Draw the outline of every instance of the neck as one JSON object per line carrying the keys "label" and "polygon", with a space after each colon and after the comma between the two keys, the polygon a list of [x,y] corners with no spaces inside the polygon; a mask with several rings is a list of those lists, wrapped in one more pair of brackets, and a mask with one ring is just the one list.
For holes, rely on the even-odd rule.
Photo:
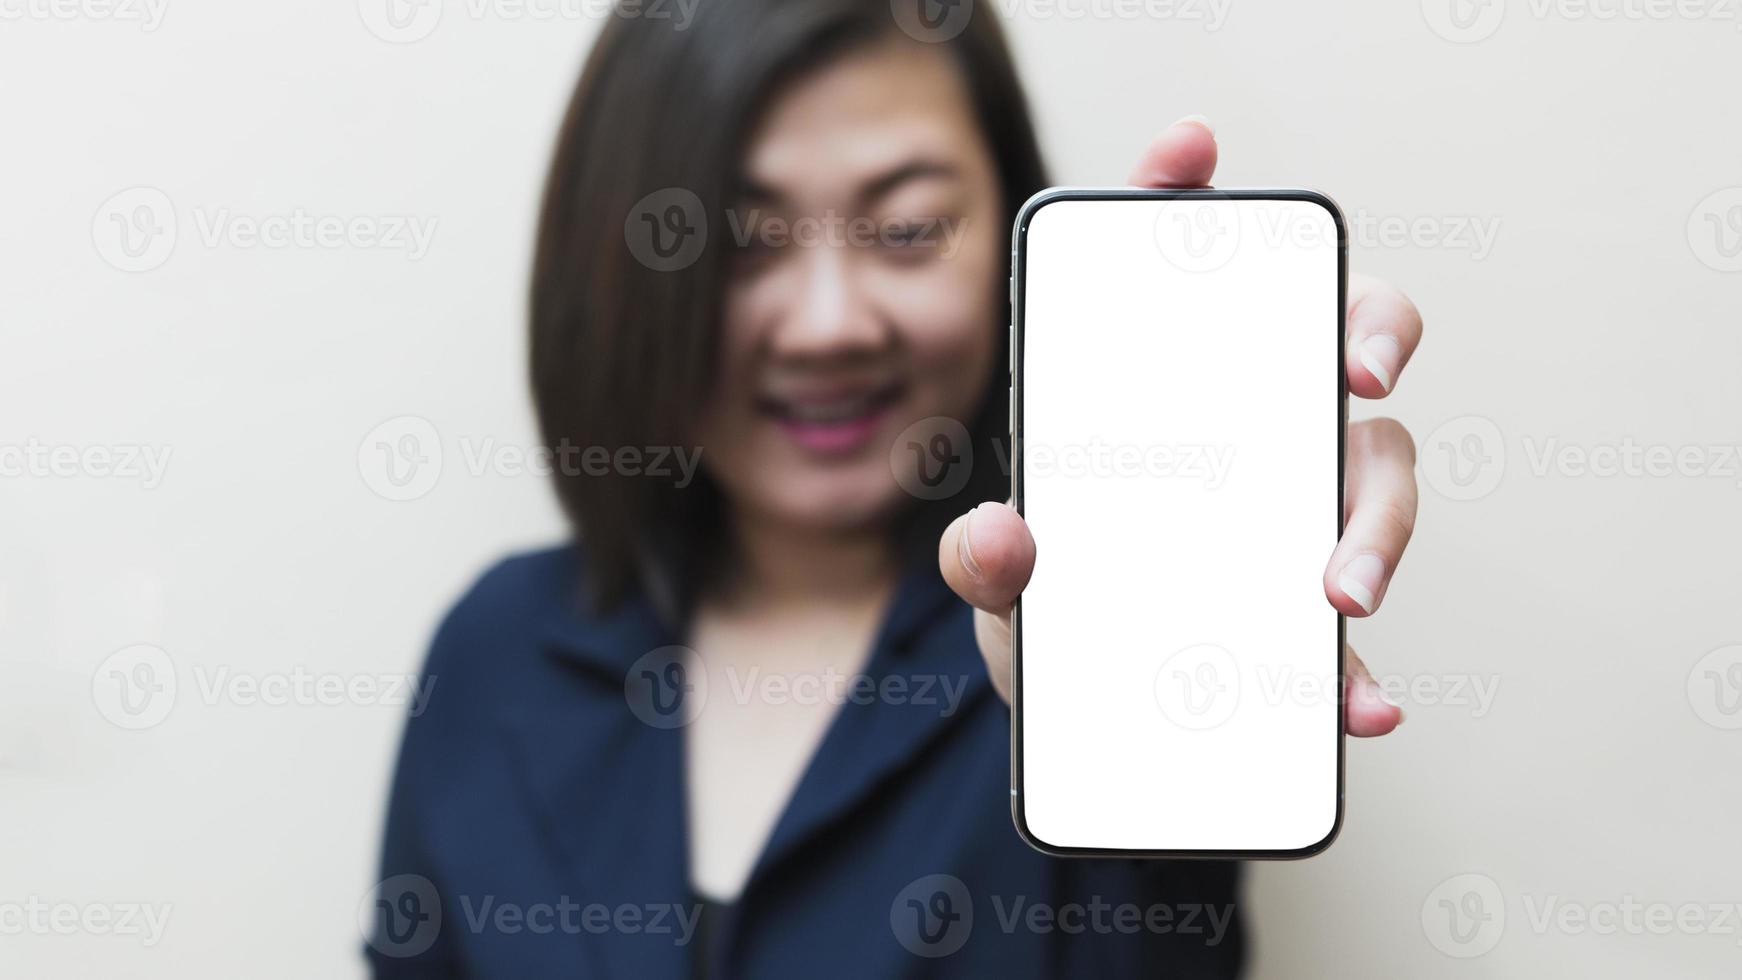
{"label": "neck", "polygon": [[860,603],[885,594],[900,574],[895,551],[887,528],[875,525],[849,530],[803,528],[740,512],[731,522],[735,547],[736,573],[727,593],[734,599],[762,604],[833,602]]}

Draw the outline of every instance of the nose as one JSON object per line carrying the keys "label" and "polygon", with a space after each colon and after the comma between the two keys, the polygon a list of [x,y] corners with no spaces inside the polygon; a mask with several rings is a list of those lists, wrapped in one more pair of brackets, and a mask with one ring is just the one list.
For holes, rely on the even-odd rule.
{"label": "nose", "polygon": [[790,269],[795,278],[788,306],[778,316],[769,342],[775,356],[800,359],[828,359],[869,352],[885,343],[885,330],[872,295],[855,265],[850,248],[836,245],[805,246]]}

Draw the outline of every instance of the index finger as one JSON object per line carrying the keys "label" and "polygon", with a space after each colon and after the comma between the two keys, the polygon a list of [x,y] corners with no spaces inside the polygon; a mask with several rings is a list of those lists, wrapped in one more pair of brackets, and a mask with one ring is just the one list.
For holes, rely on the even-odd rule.
{"label": "index finger", "polygon": [[1140,187],[1207,187],[1214,174],[1218,153],[1213,127],[1203,116],[1193,115],[1177,121],[1155,138],[1141,156],[1130,177],[1130,184]]}

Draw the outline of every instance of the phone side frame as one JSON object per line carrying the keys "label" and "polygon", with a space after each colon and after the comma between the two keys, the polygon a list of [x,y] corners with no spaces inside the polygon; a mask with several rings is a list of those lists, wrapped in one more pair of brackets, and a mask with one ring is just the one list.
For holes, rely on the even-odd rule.
{"label": "phone side frame", "polygon": [[[1210,188],[1149,189],[1056,187],[1040,191],[1025,202],[1013,221],[1010,288],[1010,378],[1011,496],[1018,513],[1026,515],[1023,482],[1023,385],[1024,313],[1027,231],[1035,215],[1048,204],[1064,201],[1245,200],[1305,201],[1322,207],[1331,214],[1338,237],[1336,374],[1337,378],[1337,507],[1335,516],[1338,541],[1345,531],[1344,506],[1348,427],[1348,383],[1346,361],[1348,270],[1348,239],[1346,222],[1339,206],[1326,194],[1303,188],[1214,189]],[[1049,856],[1075,858],[1297,860],[1320,854],[1334,842],[1343,827],[1345,811],[1346,715],[1346,616],[1337,614],[1336,803],[1332,825],[1321,840],[1300,848],[1275,850],[1170,850],[1072,847],[1047,843],[1030,829],[1025,819],[1022,759],[1022,599],[1019,595],[1012,610],[1011,746],[1011,814],[1017,833],[1027,845]]]}

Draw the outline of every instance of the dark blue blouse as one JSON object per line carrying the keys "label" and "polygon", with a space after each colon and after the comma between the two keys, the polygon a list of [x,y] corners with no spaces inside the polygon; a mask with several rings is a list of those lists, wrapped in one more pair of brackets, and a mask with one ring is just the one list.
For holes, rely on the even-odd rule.
{"label": "dark blue blouse", "polygon": [[880,628],[864,676],[841,689],[846,696],[738,898],[697,931],[700,906],[689,886],[682,719],[708,696],[659,650],[684,641],[645,601],[633,600],[602,616],[580,603],[584,576],[574,547],[509,558],[485,574],[441,623],[425,668],[429,701],[408,723],[390,801],[380,888],[363,911],[374,924],[367,952],[377,977],[574,977],[685,978],[703,969],[709,977],[1231,977],[1240,971],[1244,947],[1233,862],[1049,858],[1020,842],[1009,814],[1009,713],[991,686],[973,638],[971,613],[928,563],[906,576]]}

